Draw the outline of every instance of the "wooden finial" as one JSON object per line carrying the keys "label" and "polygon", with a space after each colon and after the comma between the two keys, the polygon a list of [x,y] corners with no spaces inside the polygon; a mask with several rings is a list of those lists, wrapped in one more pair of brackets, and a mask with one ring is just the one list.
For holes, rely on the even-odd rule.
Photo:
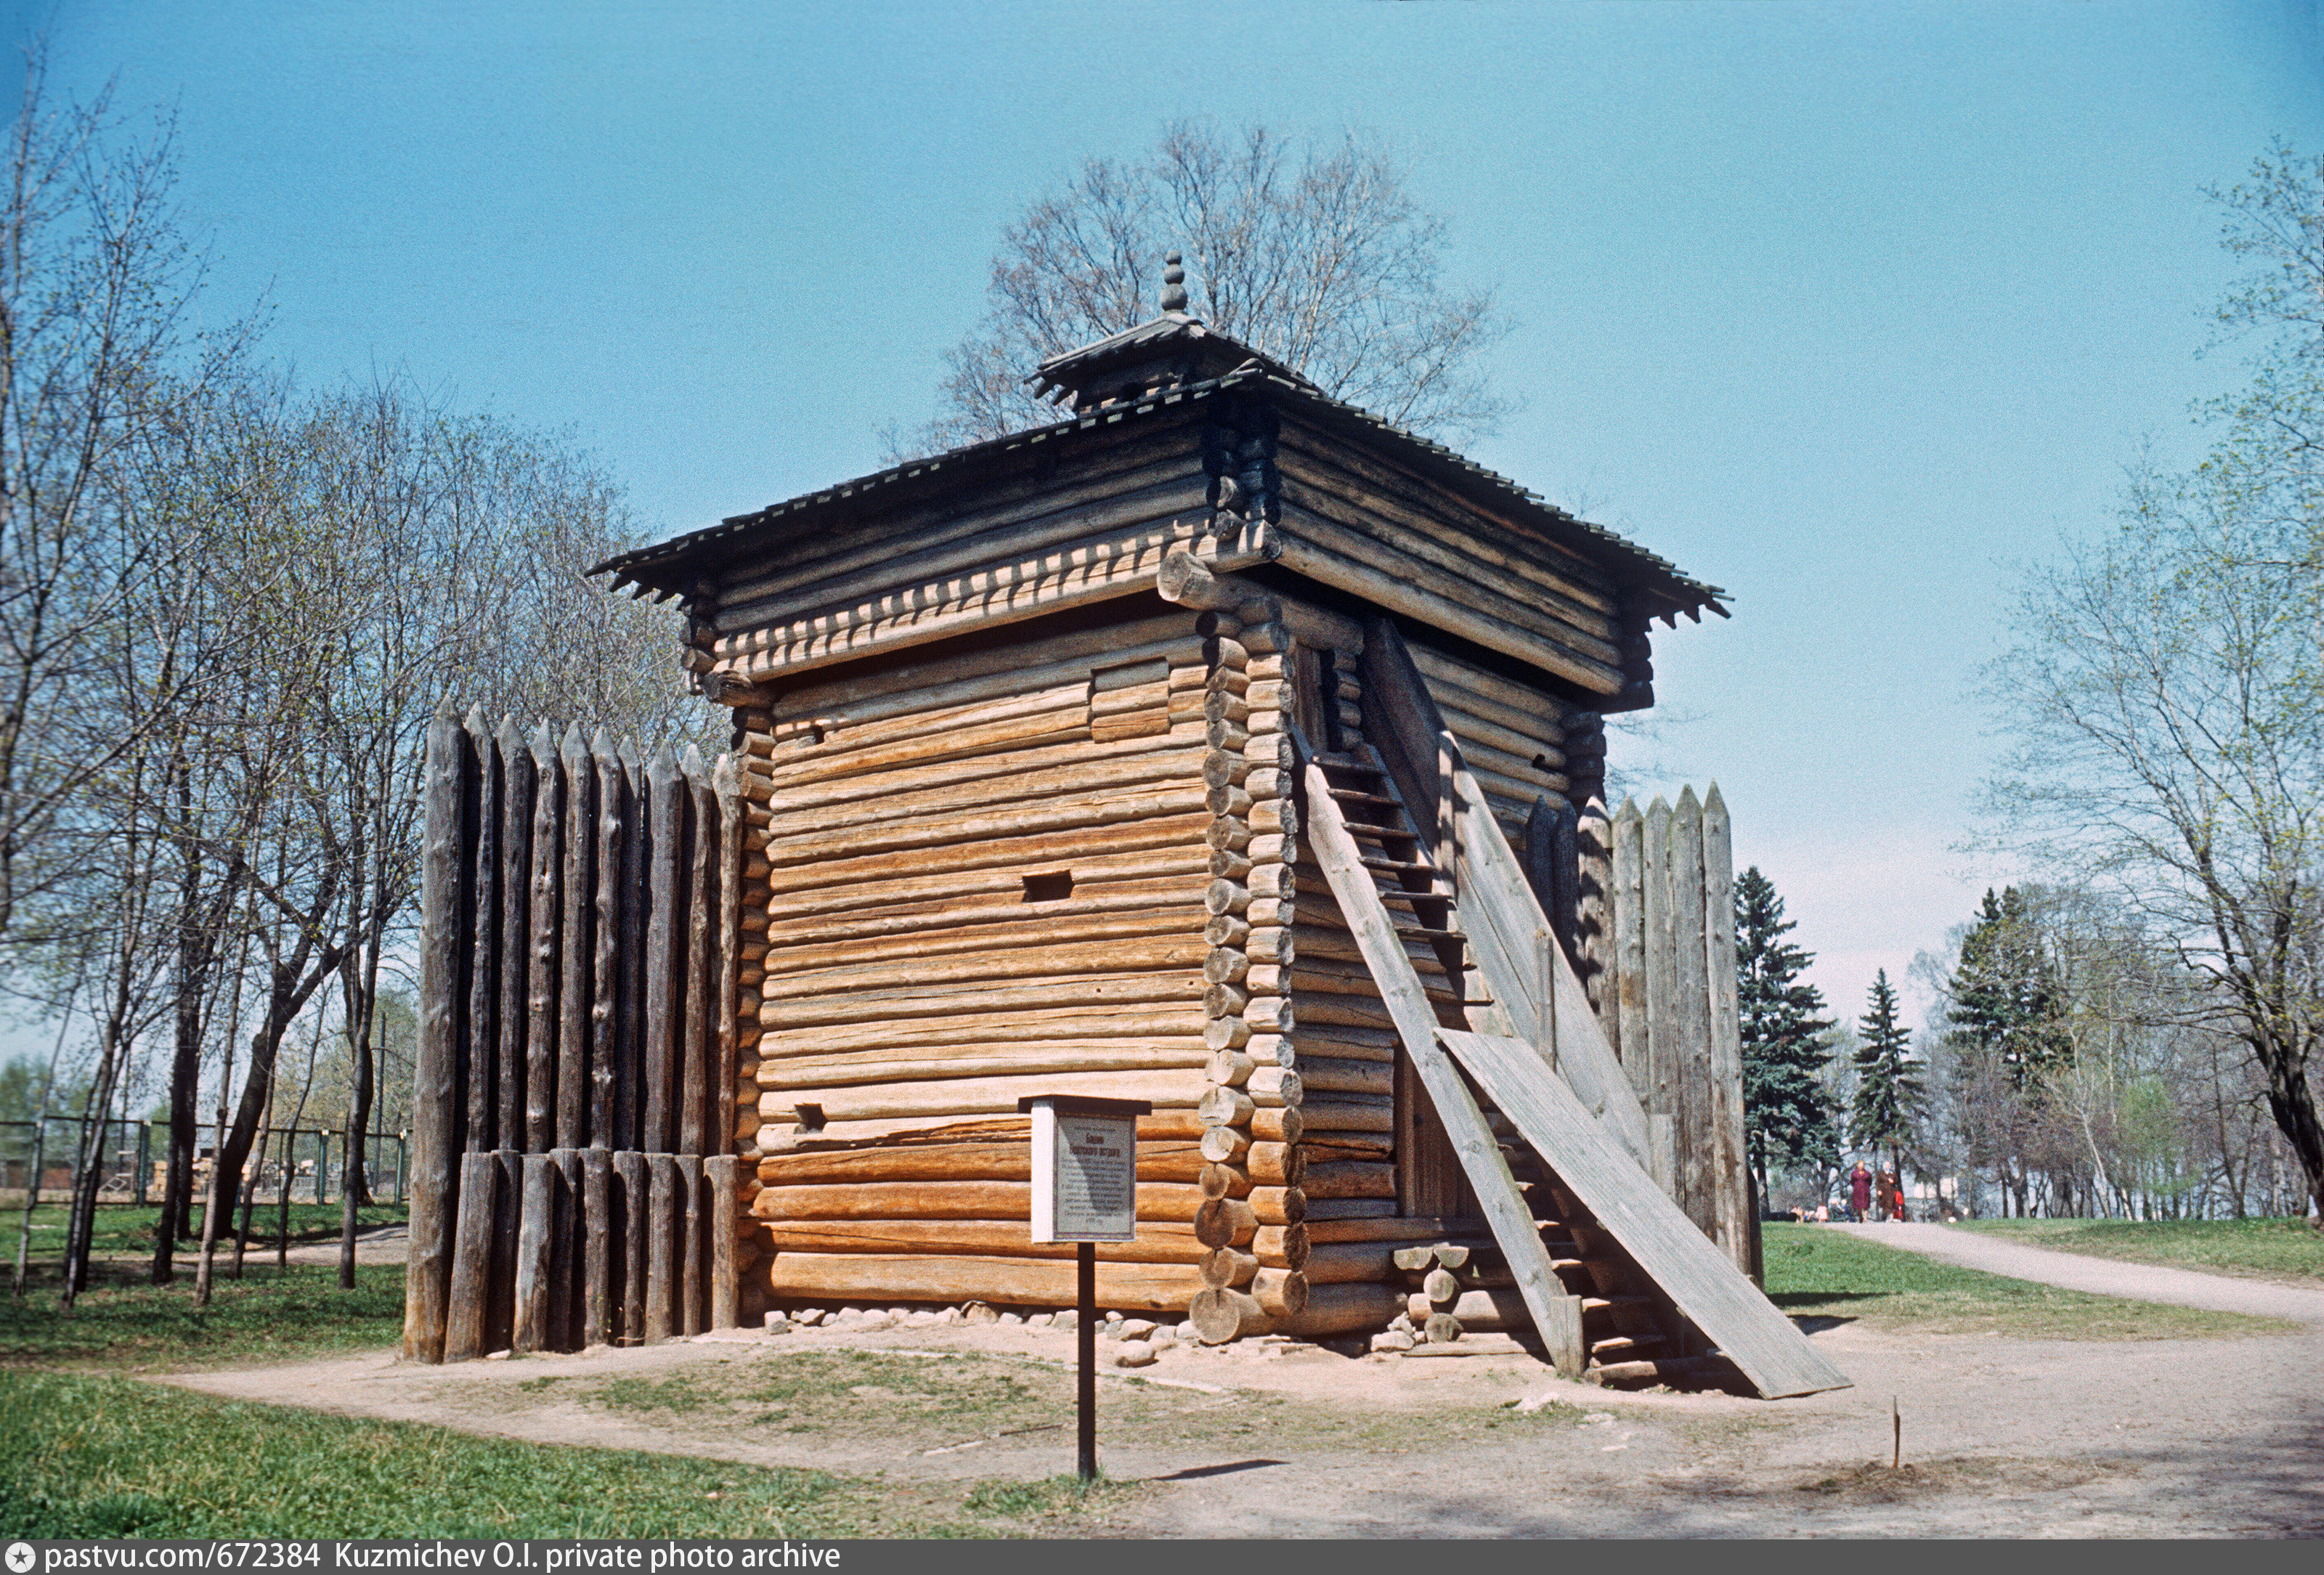
{"label": "wooden finial", "polygon": [[1180,252],[1171,251],[1165,255],[1164,289],[1160,302],[1163,312],[1185,312],[1188,306],[1188,297],[1184,286],[1185,274]]}

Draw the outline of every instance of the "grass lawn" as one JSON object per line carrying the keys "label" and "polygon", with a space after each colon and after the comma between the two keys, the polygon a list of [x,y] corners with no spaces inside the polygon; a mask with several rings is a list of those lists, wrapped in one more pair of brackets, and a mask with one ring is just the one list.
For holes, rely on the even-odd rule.
{"label": "grass lawn", "polygon": [[1075,1480],[899,1483],[666,1455],[485,1439],[439,1428],[221,1401],[112,1377],[18,1370],[0,1372],[0,1537],[701,1537],[980,1536],[1073,1532],[1137,1489],[1101,1483],[1086,1495]]}
{"label": "grass lawn", "polygon": [[2324,1235],[2296,1218],[2236,1220],[2135,1221],[2060,1219],[2010,1220],[1964,1221],[1963,1228],[2040,1247],[2126,1261],[2187,1268],[2303,1285],[2324,1284]]}
{"label": "grass lawn", "polygon": [[2101,1296],[1958,1267],[1814,1225],[1768,1223],[1764,1228],[1766,1287],[1772,1301],[1790,1315],[1859,1320],[1875,1328],[1918,1327],[1940,1332],[1989,1332],[2014,1338],[2113,1340],[2244,1336],[2296,1331],[2298,1326],[2282,1321]]}
{"label": "grass lawn", "polygon": [[[92,1233],[92,1256],[97,1259],[130,1255],[141,1260],[150,1259],[160,1211],[158,1203],[147,1206],[105,1204],[97,1209]],[[35,1207],[30,1248],[31,1266],[53,1276],[62,1251],[69,1206],[61,1201],[42,1202]],[[341,1205],[336,1202],[326,1204],[293,1203],[290,1211],[290,1241],[293,1246],[337,1242],[341,1233]],[[251,1258],[273,1252],[280,1219],[279,1204],[260,1203],[253,1210]],[[0,1206],[0,1254],[13,1266],[23,1214],[21,1199]],[[391,1204],[358,1209],[358,1230],[364,1231],[406,1221],[409,1212],[403,1204]],[[199,1210],[196,1209],[196,1239],[180,1251],[181,1266],[198,1255]],[[231,1232],[221,1229],[221,1256],[231,1253]]]}
{"label": "grass lawn", "polygon": [[144,1370],[288,1361],[392,1346],[401,1331],[404,1271],[401,1265],[359,1266],[354,1292],[338,1289],[336,1266],[297,1265],[280,1274],[270,1262],[250,1265],[241,1281],[217,1277],[208,1310],[193,1307],[191,1266],[181,1266],[177,1283],[164,1287],[143,1283],[143,1265],[96,1265],[92,1285],[69,1314],[59,1311],[54,1272],[20,1300],[0,1295],[0,1365]]}

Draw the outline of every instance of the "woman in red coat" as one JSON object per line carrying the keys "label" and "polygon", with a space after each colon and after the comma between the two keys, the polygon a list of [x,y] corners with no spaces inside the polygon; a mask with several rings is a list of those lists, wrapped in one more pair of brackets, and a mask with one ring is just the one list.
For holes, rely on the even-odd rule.
{"label": "woman in red coat", "polygon": [[1849,1174],[1849,1216],[1852,1222],[1862,1222],[1868,1215],[1871,1207],[1873,1175],[1860,1159]]}

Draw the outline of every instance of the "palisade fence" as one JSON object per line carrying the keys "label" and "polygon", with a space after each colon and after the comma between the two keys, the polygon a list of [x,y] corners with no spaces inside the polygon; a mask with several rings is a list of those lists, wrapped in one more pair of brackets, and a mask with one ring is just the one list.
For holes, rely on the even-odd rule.
{"label": "palisade fence", "polygon": [[1687,786],[1674,806],[1658,796],[1644,811],[1629,799],[1609,819],[1594,800],[1577,825],[1579,946],[1597,1016],[1647,1115],[1651,1172],[1668,1195],[1753,1281],[1761,1278],[1758,1210],[1745,1148],[1730,822],[1715,782],[1702,799]]}
{"label": "palisade fence", "polygon": [[[263,1128],[248,1166],[247,1196],[254,1203],[280,1203],[287,1186],[290,1202],[325,1203],[341,1196],[346,1136],[337,1128]],[[34,1165],[39,1165],[41,1202],[62,1203],[71,1196],[72,1174],[88,1118],[51,1116],[38,1120],[0,1121],[0,1193],[20,1202]],[[145,1205],[160,1201],[170,1144],[167,1123],[106,1119],[98,1140],[99,1205]],[[375,1202],[403,1202],[408,1147],[405,1134],[373,1133],[365,1139],[364,1173]],[[196,1199],[207,1196],[209,1150],[205,1147],[195,1159]]]}
{"label": "palisade fence", "polygon": [[560,741],[543,722],[526,735],[512,718],[491,729],[479,708],[462,721],[447,701],[430,726],[428,752],[405,1355],[424,1361],[469,1359],[496,1349],[570,1350],[598,1343],[645,1343],[734,1322],[737,1201],[733,1096],[742,812],[731,759],[708,769],[692,746],[682,759],[568,726]]}

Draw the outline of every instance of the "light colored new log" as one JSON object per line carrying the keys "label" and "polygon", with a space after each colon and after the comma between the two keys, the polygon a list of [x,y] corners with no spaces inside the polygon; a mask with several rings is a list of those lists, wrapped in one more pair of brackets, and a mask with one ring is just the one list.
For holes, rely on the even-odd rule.
{"label": "light colored new log", "polygon": [[770,981],[788,989],[790,981],[802,976],[839,975],[848,970],[904,964],[916,958],[943,967],[941,959],[965,954],[971,963],[981,954],[1010,959],[1045,942],[1061,947],[1103,942],[1165,941],[1183,944],[1203,924],[1198,893],[1192,903],[1119,912],[1106,912],[1026,922],[1021,898],[1011,921],[924,928],[907,935],[831,944],[786,944],[761,962],[754,986]]}
{"label": "light colored new log", "polygon": [[[1204,1065],[1209,1077],[1211,1055],[1196,1036],[1170,1039],[1085,1039],[1046,1043],[1033,1047],[1008,1045],[946,1048],[934,1054],[900,1056],[884,1049],[827,1056],[771,1056],[754,1064],[754,1081],[791,1089],[925,1080],[935,1074],[965,1077],[1027,1074],[1038,1072],[1093,1072],[1180,1069]],[[755,1110],[757,1093],[746,1094]]]}
{"label": "light colored new log", "polygon": [[[1076,1243],[1032,1243],[1026,1220],[752,1220],[743,1221],[743,1229],[767,1250],[838,1253],[970,1255],[1073,1260]],[[1140,1221],[1135,1242],[1095,1244],[1100,1262],[1198,1265],[1209,1250],[1194,1239],[1190,1222]]]}
{"label": "light colored new log", "polygon": [[858,1120],[899,1117],[1012,1111],[1022,1096],[1047,1092],[1148,1101],[1155,1104],[1193,1109],[1214,1090],[1198,1068],[1191,1070],[1113,1073],[1043,1073],[1014,1077],[943,1079],[923,1082],[765,1091],[758,1105],[762,1119],[770,1121],[791,1117],[801,1104],[819,1106],[827,1120]]}
{"label": "light colored new log", "polygon": [[[765,1270],[765,1289],[778,1302],[886,1301],[954,1303],[973,1299],[1004,1305],[1072,1306],[1077,1296],[1077,1269],[1072,1260],[964,1256],[843,1254],[779,1251]],[[1204,1288],[1199,1268],[1179,1265],[1100,1261],[1094,1280],[1101,1307],[1139,1311],[1183,1312]]]}
{"label": "light colored new log", "polygon": [[762,1035],[754,1044],[761,1057],[769,1060],[787,1058],[795,1054],[880,1049],[901,1056],[929,1049],[932,1059],[942,1059],[939,1048],[1100,1038],[1174,1039],[1203,1034],[1205,1026],[1196,1004],[1185,1003],[1175,1008],[1089,1012],[1079,1009],[940,1017]]}
{"label": "light colored new log", "polygon": [[1232,1248],[1208,1249],[1200,1261],[1199,1266],[1205,1286],[1213,1288],[1236,1288],[1248,1286],[1259,1270],[1259,1261],[1255,1254]]}
{"label": "light colored new log", "polygon": [[1269,1317],[1278,1319],[1295,1318],[1307,1306],[1309,1296],[1308,1283],[1303,1272],[1285,1269],[1259,1268],[1252,1277],[1248,1291]]}
{"label": "light colored new log", "polygon": [[1154,972],[1190,973],[1202,968],[1212,953],[1182,929],[1177,932],[1114,941],[1044,948],[1036,944],[932,958],[918,972],[903,962],[866,965],[854,970],[837,968],[783,978],[776,989],[761,996],[758,1016],[763,1018],[767,994],[794,1000],[936,986],[1008,988],[1016,980]]}
{"label": "light colored new log", "polygon": [[[1031,1220],[1031,1188],[1027,1182],[936,1181],[765,1186],[752,1202],[751,1214],[761,1220],[899,1219]],[[1138,1215],[1141,1220],[1197,1221],[1206,1202],[1195,1186],[1176,1183],[1140,1183],[1136,1184]],[[1296,1223],[1286,1216],[1282,1189],[1258,1189],[1245,1205],[1254,1207],[1254,1223],[1262,1211],[1271,1224]]]}

